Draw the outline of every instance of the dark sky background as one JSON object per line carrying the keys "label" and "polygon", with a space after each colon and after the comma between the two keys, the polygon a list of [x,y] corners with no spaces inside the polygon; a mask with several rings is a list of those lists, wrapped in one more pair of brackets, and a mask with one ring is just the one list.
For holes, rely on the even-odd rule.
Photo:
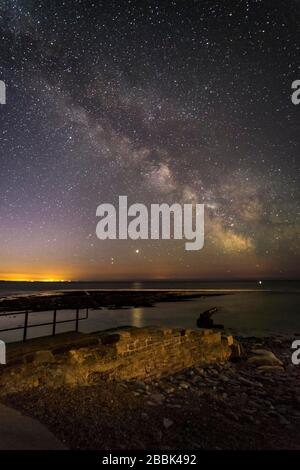
{"label": "dark sky background", "polygon": [[[0,78],[7,84],[7,104],[0,107],[0,279],[45,279],[208,278],[299,278],[299,185],[300,107],[291,103],[291,83],[300,77],[300,1],[214,1],[59,1],[1,0],[0,5]],[[101,241],[96,238],[96,208],[101,202],[117,203],[118,195],[127,195],[130,203],[193,202],[206,203],[205,246],[201,251],[186,252],[183,241]]]}

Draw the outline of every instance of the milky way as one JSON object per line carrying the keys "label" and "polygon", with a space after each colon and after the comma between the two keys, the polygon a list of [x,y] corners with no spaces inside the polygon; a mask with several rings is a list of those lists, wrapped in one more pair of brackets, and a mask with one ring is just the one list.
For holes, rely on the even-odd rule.
{"label": "milky way", "polygon": [[[7,85],[7,103],[0,108],[1,169],[0,176],[0,278],[11,279],[210,278],[296,278],[299,274],[297,259],[299,252],[299,130],[300,108],[291,103],[291,83],[300,77],[300,1],[118,1],[55,1],[5,0],[0,2],[0,77]],[[184,251],[184,241],[99,241],[96,236],[96,208],[101,202],[117,203],[118,195],[127,195],[130,203],[197,202],[206,204],[205,247],[197,253]]]}

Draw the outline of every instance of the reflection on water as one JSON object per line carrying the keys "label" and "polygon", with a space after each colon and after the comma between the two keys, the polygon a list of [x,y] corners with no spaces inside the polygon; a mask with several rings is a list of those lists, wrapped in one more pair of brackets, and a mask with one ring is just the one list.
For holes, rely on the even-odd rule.
{"label": "reflection on water", "polygon": [[132,317],[131,321],[131,325],[139,328],[143,326],[143,321],[144,309],[139,307],[137,308],[135,308],[131,309],[131,317]]}

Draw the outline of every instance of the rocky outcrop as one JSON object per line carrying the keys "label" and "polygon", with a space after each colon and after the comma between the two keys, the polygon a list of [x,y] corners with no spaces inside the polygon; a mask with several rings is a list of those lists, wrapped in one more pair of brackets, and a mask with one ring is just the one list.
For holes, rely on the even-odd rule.
{"label": "rocky outcrop", "polygon": [[252,356],[248,358],[248,363],[254,365],[256,368],[257,372],[262,373],[274,371],[284,371],[283,364],[281,360],[275,356],[274,352],[264,349],[254,349],[250,352],[252,352]]}
{"label": "rocky outcrop", "polygon": [[232,336],[214,330],[204,329],[194,330],[172,329],[142,328],[125,328],[105,334],[92,335],[97,339],[96,344],[86,347],[73,348],[60,354],[56,354],[48,350],[42,350],[26,354],[23,358],[23,364],[2,368],[0,378],[0,388],[2,393],[6,393],[39,386],[58,387],[65,385],[87,385],[93,383],[98,377],[110,380],[122,380],[151,378],[169,375],[188,367],[196,365],[205,366],[229,360],[234,342]]}

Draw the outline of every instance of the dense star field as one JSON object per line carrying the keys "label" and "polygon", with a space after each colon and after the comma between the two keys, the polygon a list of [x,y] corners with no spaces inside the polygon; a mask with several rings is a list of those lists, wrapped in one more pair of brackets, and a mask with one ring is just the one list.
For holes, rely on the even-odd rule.
{"label": "dense star field", "polygon": [[[282,1],[120,1],[2,0],[0,4],[0,78],[7,86],[7,103],[0,106],[0,246],[0,279],[43,279],[192,278],[296,278],[299,274],[299,183],[300,107],[291,104],[292,82],[300,77],[300,4],[298,0]],[[199,252],[185,252],[184,241],[133,240],[99,241],[96,236],[96,207],[105,202],[117,204],[119,195],[127,195],[129,203],[205,203],[205,247]]]}

